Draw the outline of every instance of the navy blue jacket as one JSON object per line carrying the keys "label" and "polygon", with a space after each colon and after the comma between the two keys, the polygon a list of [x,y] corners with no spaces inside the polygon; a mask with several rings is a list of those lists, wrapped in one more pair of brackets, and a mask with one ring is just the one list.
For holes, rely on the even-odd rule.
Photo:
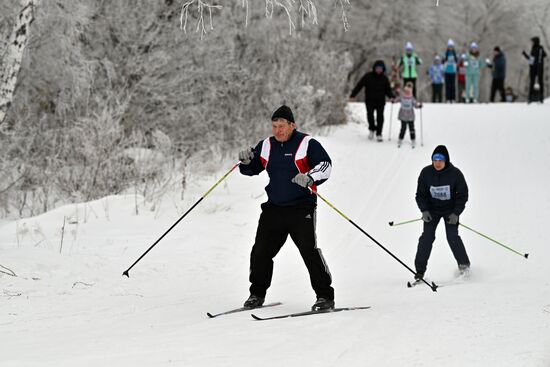
{"label": "navy blue jacket", "polygon": [[493,70],[492,75],[494,79],[505,79],[506,71],[506,60],[504,55],[502,52],[493,58]]}
{"label": "navy blue jacket", "polygon": [[427,166],[422,170],[418,179],[418,183],[416,195],[416,201],[418,206],[421,211],[429,211],[436,214],[445,216],[453,213],[460,215],[463,211],[468,200],[468,187],[461,171],[448,161],[444,170],[438,171],[431,165]]}
{"label": "navy blue jacket", "polygon": [[[269,176],[269,183],[265,188],[268,198],[268,202],[280,206],[288,206],[297,205],[306,202],[316,203],[316,196],[306,189],[291,181],[299,172],[295,162],[295,156],[299,146],[306,134],[300,132],[295,130],[292,134],[289,140],[283,143],[277,142],[274,137],[270,137],[271,148],[266,170]],[[330,157],[318,141],[311,139],[308,146],[307,153],[307,162],[312,169],[322,162],[328,162],[328,166],[332,163]],[[254,149],[254,157],[248,166],[241,164],[239,167],[241,173],[249,176],[257,175],[263,171],[264,167],[260,158],[263,142],[261,140]],[[326,179],[313,182],[317,185],[322,184]]]}

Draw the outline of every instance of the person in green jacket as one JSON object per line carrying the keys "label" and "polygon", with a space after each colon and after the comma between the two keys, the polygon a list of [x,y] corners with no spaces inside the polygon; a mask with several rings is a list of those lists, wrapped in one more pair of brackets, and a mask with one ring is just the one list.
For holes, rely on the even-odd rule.
{"label": "person in green jacket", "polygon": [[405,54],[400,58],[399,66],[403,80],[403,84],[404,86],[407,82],[411,82],[413,86],[413,96],[416,97],[416,80],[418,75],[417,70],[417,66],[422,64],[422,60],[415,54],[413,46],[411,42],[407,42],[405,46]]}
{"label": "person in green jacket", "polygon": [[479,50],[478,45],[473,41],[470,46],[470,50],[465,62],[466,70],[466,103],[477,103],[479,99],[479,89],[480,69],[486,66],[485,62],[480,58]]}

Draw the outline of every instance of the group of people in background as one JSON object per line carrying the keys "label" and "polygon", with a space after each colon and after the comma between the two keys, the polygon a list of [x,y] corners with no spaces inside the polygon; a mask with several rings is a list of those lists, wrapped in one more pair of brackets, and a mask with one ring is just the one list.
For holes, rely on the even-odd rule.
{"label": "group of people in background", "polygon": [[[383,141],[382,134],[384,119],[384,108],[387,98],[392,102],[402,102],[398,117],[402,124],[398,142],[400,147],[407,128],[409,128],[412,146],[415,147],[414,108],[422,108],[422,104],[416,100],[417,92],[417,80],[419,76],[419,66],[423,64],[422,59],[416,54],[412,42],[406,42],[405,53],[397,60],[393,57],[389,79],[386,73],[386,66],[383,60],[375,61],[372,70],[363,76],[352,91],[350,98],[352,101],[364,88],[369,130],[369,139],[373,140],[376,134],[376,141]],[[443,102],[443,89],[446,102],[478,103],[479,99],[479,84],[482,68],[486,67],[492,69],[492,79],[490,101],[494,103],[497,91],[501,102],[513,102],[516,97],[512,89],[505,86],[506,70],[506,56],[499,46],[494,46],[492,58],[481,59],[479,48],[476,42],[472,42],[467,53],[458,54],[453,40],[449,38],[445,52],[441,55],[436,55],[427,71],[432,87],[432,102]],[[528,59],[530,76],[528,103],[535,102],[544,103],[544,85],[543,80],[544,60],[547,56],[538,36],[531,39],[532,45],[530,55],[523,50],[523,56]]]}

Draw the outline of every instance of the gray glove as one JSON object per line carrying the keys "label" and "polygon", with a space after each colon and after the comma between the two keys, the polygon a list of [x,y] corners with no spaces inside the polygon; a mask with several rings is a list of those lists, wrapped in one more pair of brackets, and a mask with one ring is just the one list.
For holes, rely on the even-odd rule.
{"label": "gray glove", "polygon": [[312,178],[307,174],[299,173],[291,180],[292,182],[297,184],[305,188],[307,188],[312,185],[313,185],[314,182]]}
{"label": "gray glove", "polygon": [[241,164],[246,165],[250,164],[251,161],[254,157],[254,149],[250,147],[251,148],[248,148],[239,152],[238,157],[241,162]]}
{"label": "gray glove", "polygon": [[430,212],[428,211],[423,211],[422,214],[422,220],[427,223],[432,221],[433,218],[432,217]]}
{"label": "gray glove", "polygon": [[447,223],[453,225],[457,225],[459,220],[459,216],[453,213],[451,214],[450,214],[448,218]]}

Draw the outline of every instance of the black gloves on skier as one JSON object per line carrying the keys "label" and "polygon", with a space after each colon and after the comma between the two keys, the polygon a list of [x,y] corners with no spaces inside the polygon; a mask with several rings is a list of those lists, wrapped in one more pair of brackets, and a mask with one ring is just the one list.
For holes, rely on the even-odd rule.
{"label": "black gloves on skier", "polygon": [[291,180],[292,182],[297,184],[305,188],[307,188],[312,185],[313,185],[314,179],[313,181],[312,177],[307,174],[299,173]]}
{"label": "black gloves on skier", "polygon": [[251,147],[244,150],[240,151],[238,155],[238,157],[241,162],[241,164],[246,165],[250,164],[251,161],[254,157],[254,149]]}
{"label": "black gloves on skier", "polygon": [[432,221],[432,217],[430,212],[428,211],[423,211],[422,214],[422,220],[427,223]]}
{"label": "black gloves on skier", "polygon": [[448,218],[447,223],[453,225],[457,225],[459,220],[459,216],[453,213],[451,214],[450,214]]}

